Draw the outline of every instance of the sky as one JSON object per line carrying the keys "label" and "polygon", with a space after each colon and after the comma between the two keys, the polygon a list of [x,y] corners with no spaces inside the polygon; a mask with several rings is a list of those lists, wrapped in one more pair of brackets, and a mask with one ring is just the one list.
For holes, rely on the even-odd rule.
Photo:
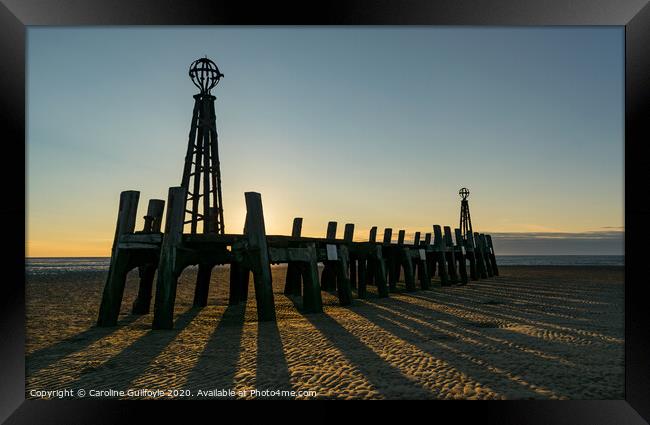
{"label": "sky", "polygon": [[341,236],[344,223],[355,223],[356,240],[367,240],[370,226],[398,230],[432,232],[432,224],[459,226],[460,187],[468,187],[473,230],[492,234],[497,254],[623,254],[624,196],[624,28],[618,27],[29,27],[27,34],[27,257],[110,256],[120,191],[140,190],[137,228],[141,228],[148,199],[166,199],[168,188],[180,184],[196,88],[187,75],[190,62],[207,54],[225,76],[211,93],[215,94],[226,233],[241,233],[245,216],[244,191],[257,191],[262,195],[267,234],[290,234],[293,217],[303,217],[303,236],[324,236],[328,220],[338,221]]}

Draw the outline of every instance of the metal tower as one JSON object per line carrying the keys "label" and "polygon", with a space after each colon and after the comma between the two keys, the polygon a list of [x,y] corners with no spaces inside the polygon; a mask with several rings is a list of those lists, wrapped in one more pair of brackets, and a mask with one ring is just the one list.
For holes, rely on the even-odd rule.
{"label": "metal tower", "polygon": [[195,100],[189,135],[189,140],[181,184],[187,191],[185,207],[185,219],[184,224],[190,224],[192,234],[197,233],[198,222],[203,221],[203,233],[213,233],[224,234],[224,228],[220,167],[218,152],[218,143],[214,102],[216,98],[210,94],[211,89],[215,87],[223,76],[213,61],[206,57],[197,60],[192,63],[189,70],[189,76],[200,92],[193,96]]}
{"label": "metal tower", "polygon": [[467,188],[462,188],[458,191],[461,198],[460,225],[461,232],[463,240],[467,240],[467,234],[473,235],[473,233],[468,203],[467,199],[470,193]]}

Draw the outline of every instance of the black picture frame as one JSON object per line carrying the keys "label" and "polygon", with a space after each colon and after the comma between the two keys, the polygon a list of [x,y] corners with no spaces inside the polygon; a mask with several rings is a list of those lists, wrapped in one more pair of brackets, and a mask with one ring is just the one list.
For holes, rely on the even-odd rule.
{"label": "black picture frame", "polygon": [[[436,421],[453,414],[454,422],[474,417],[483,423],[518,424],[641,424],[650,421],[650,311],[644,305],[643,288],[647,283],[643,269],[647,254],[647,239],[644,224],[650,221],[650,196],[645,195],[647,161],[644,146],[650,139],[650,7],[645,0],[546,0],[466,0],[356,1],[303,2],[299,5],[268,2],[259,4],[190,0],[183,1],[163,0],[119,1],[94,0],[74,1],[2,0],[0,7],[0,101],[4,163],[1,169],[4,195],[0,210],[3,227],[2,282],[0,288],[0,421],[6,419],[8,423],[100,423],[133,422],[153,406],[141,402],[85,400],[25,400],[24,328],[25,312],[24,286],[25,258],[25,167],[25,114],[26,27],[36,25],[199,25],[247,24],[426,25],[612,25],[625,26],[625,400],[537,401],[439,403],[423,407]],[[156,402],[155,409],[161,416],[215,409],[203,403],[189,409],[186,402]]]}

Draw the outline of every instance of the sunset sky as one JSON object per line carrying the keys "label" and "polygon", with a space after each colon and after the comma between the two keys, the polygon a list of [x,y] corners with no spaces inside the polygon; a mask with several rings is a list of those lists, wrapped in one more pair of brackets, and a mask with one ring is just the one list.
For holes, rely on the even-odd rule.
{"label": "sunset sky", "polygon": [[28,29],[27,96],[27,256],[110,256],[120,190],[140,190],[139,229],[149,198],[166,199],[168,187],[180,185],[195,90],[186,72],[191,61],[206,55],[215,61],[225,76],[215,90],[226,233],[241,233],[245,216],[244,191],[261,192],[268,234],[290,234],[293,216],[304,217],[303,235],[324,236],[328,220],[338,220],[340,235],[345,222],[356,223],[355,239],[367,239],[369,227],[429,232],[433,223],[458,227],[461,186],[470,188],[470,207],[474,230],[494,234],[497,254],[623,254],[624,32],[622,27],[481,28],[477,27],[146,27],[65,28],[33,27]]}

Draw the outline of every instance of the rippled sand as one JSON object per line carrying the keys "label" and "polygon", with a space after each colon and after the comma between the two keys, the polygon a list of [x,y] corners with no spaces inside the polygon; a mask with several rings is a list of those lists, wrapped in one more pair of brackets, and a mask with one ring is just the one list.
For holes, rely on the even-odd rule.
{"label": "rippled sand", "polygon": [[[106,273],[69,273],[53,276],[29,276],[26,289],[27,311],[27,398],[32,390],[72,389],[125,391],[129,389],[184,390],[175,396],[197,398],[198,390],[235,390],[235,397],[264,398],[264,394],[251,394],[251,390],[313,391],[318,398],[561,399],[623,399],[624,389],[624,360],[623,267],[500,267],[502,276],[457,287],[433,286],[433,290],[393,294],[387,299],[376,298],[372,286],[368,300],[355,300],[352,307],[338,307],[335,295],[323,292],[325,314],[301,314],[298,300],[282,295],[285,267],[273,268],[277,323],[257,322],[252,279],[248,304],[228,307],[228,269],[214,269],[208,307],[191,309],[195,273],[188,269],[180,279],[176,308],[176,329],[151,331],[152,315],[133,316],[128,313],[137,292],[137,272],[132,272],[128,281],[118,327],[94,328]],[[296,398],[310,398],[314,395],[299,394]]]}

